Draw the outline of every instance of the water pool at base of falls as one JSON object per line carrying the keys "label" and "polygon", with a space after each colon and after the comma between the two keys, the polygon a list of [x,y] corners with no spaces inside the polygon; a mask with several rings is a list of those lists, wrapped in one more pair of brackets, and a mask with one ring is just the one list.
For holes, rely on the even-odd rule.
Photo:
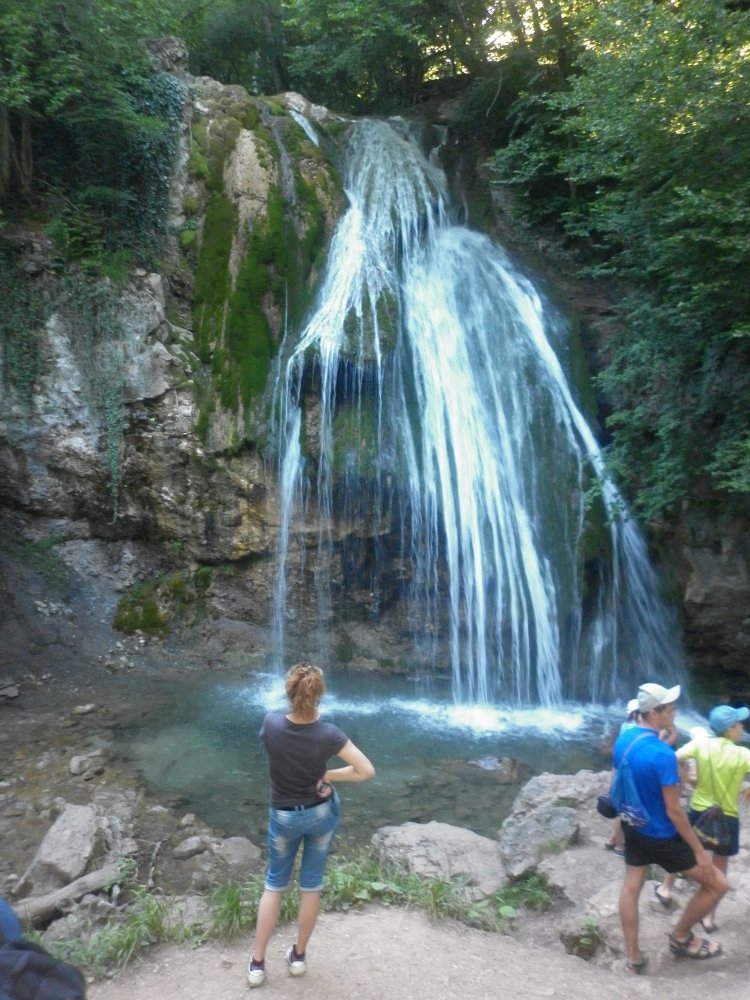
{"label": "water pool at base of falls", "polygon": [[[326,673],[328,690],[321,704],[321,718],[334,722],[372,759],[378,775],[368,783],[339,785],[343,816],[338,842],[364,846],[379,826],[433,820],[462,826],[494,839],[522,783],[539,772],[573,773],[583,768],[603,771],[609,767],[608,740],[623,718],[624,706],[562,705],[556,708],[458,705],[434,687],[427,696],[403,678]],[[165,680],[133,679],[129,698],[121,691],[113,749],[119,763],[138,771],[151,795],[183,813],[193,812],[223,836],[245,836],[262,846],[265,841],[268,781],[264,753],[258,734],[264,712],[284,709],[283,679],[276,673],[256,673],[241,677],[193,677]],[[515,758],[510,783],[502,758]]]}

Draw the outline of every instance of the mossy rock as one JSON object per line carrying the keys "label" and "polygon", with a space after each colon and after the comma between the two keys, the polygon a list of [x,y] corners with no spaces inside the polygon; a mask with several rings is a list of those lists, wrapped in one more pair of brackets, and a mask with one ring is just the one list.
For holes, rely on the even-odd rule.
{"label": "mossy rock", "polygon": [[121,597],[115,615],[113,624],[116,629],[126,634],[142,633],[147,635],[165,637],[178,620],[193,623],[205,614],[205,598],[211,579],[211,567],[201,566],[195,572],[185,569],[174,570],[155,579],[137,584]]}
{"label": "mossy rock", "polygon": [[282,103],[271,98],[263,98],[263,103],[270,113],[275,116],[283,116],[288,114],[287,109]]}
{"label": "mossy rock", "polygon": [[350,663],[357,652],[355,644],[350,636],[346,631],[342,629],[337,634],[334,650],[334,654],[339,663],[346,664]]}
{"label": "mossy rock", "polygon": [[201,149],[193,142],[189,157],[189,169],[192,175],[203,180],[207,180],[210,173],[209,165]]}
{"label": "mossy rock", "polygon": [[377,430],[374,413],[367,408],[341,407],[336,413],[333,423],[333,468],[339,475],[355,475],[369,478],[375,474],[379,460]]}
{"label": "mossy rock", "polygon": [[129,635],[139,632],[154,636],[165,636],[169,630],[165,617],[162,614],[158,604],[153,596],[137,591],[133,591],[121,598],[116,611],[113,624],[115,629]]}
{"label": "mossy rock", "polygon": [[179,236],[179,240],[181,248],[186,251],[195,245],[197,237],[197,232],[195,228],[184,228],[180,230]]}

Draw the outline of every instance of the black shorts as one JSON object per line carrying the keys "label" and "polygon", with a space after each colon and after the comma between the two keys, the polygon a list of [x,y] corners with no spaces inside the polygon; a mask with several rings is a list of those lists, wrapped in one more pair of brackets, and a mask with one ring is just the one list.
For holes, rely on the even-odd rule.
{"label": "black shorts", "polygon": [[696,859],[693,850],[679,834],[667,839],[661,839],[645,836],[628,824],[623,823],[622,828],[625,841],[625,864],[636,867],[644,867],[654,863],[670,873],[687,871],[696,866]]}

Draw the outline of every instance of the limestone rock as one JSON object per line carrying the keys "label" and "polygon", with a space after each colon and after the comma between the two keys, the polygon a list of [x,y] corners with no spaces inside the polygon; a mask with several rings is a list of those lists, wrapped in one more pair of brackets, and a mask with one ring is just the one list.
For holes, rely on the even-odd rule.
{"label": "limestone rock", "polygon": [[72,775],[79,776],[86,778],[103,771],[102,760],[103,752],[100,748],[84,754],[74,756],[69,763],[69,770]]}
{"label": "limestone rock", "polygon": [[28,895],[32,892],[37,896],[68,885],[84,873],[95,851],[99,827],[96,810],[92,807],[66,803],[65,807],[46,834],[31,863],[16,889],[16,894],[20,896]]}
{"label": "limestone rock", "polygon": [[149,40],[145,43],[155,69],[164,72],[179,76],[186,76],[189,53],[184,41],[176,36],[167,36]]}
{"label": "limestone rock", "polygon": [[399,826],[383,826],[372,836],[372,844],[382,861],[406,863],[415,873],[427,877],[443,877],[464,879],[471,895],[477,898],[490,895],[502,887],[507,880],[503,871],[498,844],[467,829],[435,821],[424,824],[409,822]]}
{"label": "limestone rock", "polygon": [[593,772],[589,770],[582,770],[572,775],[557,775],[546,773],[533,777],[523,785],[513,805],[513,815],[529,813],[540,806],[552,803],[562,806],[576,808],[582,805],[593,804],[597,796],[608,788],[609,780],[609,772]]}
{"label": "limestone rock", "polygon": [[543,805],[526,815],[510,816],[504,822],[499,834],[500,851],[506,871],[513,878],[519,878],[536,869],[546,853],[561,851],[576,842],[579,834],[579,825],[576,811],[570,807],[549,805]]}
{"label": "limestone rock", "polygon": [[175,858],[179,860],[185,860],[202,853],[206,851],[209,845],[207,841],[204,837],[196,835],[187,838],[174,847],[172,853]]}
{"label": "limestone rock", "polygon": [[609,773],[582,770],[572,775],[541,774],[530,779],[520,790],[514,802],[511,813],[504,822],[499,833],[500,850],[508,875],[516,879],[538,868],[547,874],[546,859],[553,857],[586,837],[582,830],[590,817],[590,823],[598,823],[600,819],[595,811],[595,801],[598,794],[607,789]]}
{"label": "limestone rock", "polygon": [[211,846],[212,853],[226,865],[231,875],[238,881],[242,881],[253,871],[257,869],[261,854],[261,850],[248,839],[240,836],[235,836],[214,841]]}

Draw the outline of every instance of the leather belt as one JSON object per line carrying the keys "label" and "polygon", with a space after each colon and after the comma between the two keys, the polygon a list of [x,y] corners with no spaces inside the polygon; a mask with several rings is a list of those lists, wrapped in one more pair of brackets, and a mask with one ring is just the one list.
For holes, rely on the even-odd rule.
{"label": "leather belt", "polygon": [[286,806],[275,806],[276,809],[282,811],[301,811],[316,807],[324,803],[328,799],[323,799],[314,803]]}

